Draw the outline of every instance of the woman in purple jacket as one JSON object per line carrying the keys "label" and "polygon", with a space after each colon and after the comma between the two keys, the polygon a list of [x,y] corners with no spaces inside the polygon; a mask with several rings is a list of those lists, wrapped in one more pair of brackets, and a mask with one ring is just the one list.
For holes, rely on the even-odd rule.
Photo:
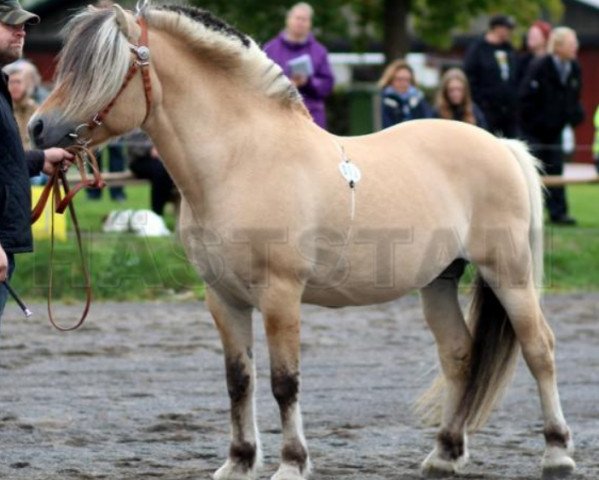
{"label": "woman in purple jacket", "polygon": [[286,21],[286,29],[265,45],[264,50],[273,61],[280,65],[284,72],[298,88],[315,122],[322,127],[326,129],[325,99],[332,91],[334,84],[334,79],[328,59],[328,53],[325,47],[315,39],[311,32],[313,11],[310,5],[302,2],[295,5],[288,13]]}

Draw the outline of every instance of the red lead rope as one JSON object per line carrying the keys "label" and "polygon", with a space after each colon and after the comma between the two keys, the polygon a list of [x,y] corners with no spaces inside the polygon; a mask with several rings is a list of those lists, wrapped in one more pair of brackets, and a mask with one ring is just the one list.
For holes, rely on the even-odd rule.
{"label": "red lead rope", "polygon": [[[76,157],[74,163],[77,167],[82,179],[71,189],[68,183],[65,170],[59,167],[46,184],[38,202],[32,212],[32,224],[36,222],[43,212],[51,196],[54,207],[51,222],[51,245],[48,288],[48,313],[51,324],[57,329],[64,332],[78,329],[84,322],[89,312],[92,298],[92,290],[90,274],[84,257],[82,237],[74,206],[72,201],[77,193],[85,188],[104,188],[105,184],[103,180],[95,157],[92,151],[82,146],[72,146],[66,149]],[[54,212],[61,214],[68,208],[70,212],[77,241],[81,264],[85,281],[86,303],[80,318],[73,326],[63,327],[55,321],[52,311],[53,277],[53,270],[55,243],[54,218]],[[93,178],[87,178],[86,165],[91,166]],[[61,194],[64,189],[64,198]]]}

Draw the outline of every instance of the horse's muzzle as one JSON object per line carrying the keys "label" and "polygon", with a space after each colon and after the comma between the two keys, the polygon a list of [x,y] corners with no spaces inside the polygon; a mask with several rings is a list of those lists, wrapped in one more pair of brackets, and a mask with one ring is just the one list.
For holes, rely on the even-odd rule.
{"label": "horse's muzzle", "polygon": [[74,124],[70,122],[59,121],[57,116],[50,114],[36,114],[31,119],[28,125],[29,134],[32,141],[36,148],[43,149],[54,147],[60,147],[65,148],[74,144],[73,139],[70,134],[74,131]]}

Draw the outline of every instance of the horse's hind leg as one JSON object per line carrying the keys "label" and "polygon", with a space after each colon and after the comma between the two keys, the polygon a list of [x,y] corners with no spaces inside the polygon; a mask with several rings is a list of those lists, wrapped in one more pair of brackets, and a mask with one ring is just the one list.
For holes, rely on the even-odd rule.
{"label": "horse's hind leg", "polygon": [[261,298],[260,305],[264,320],[270,358],[272,392],[280,408],[283,442],[281,453],[281,465],[271,480],[299,480],[307,478],[310,472],[310,462],[304,435],[299,401],[300,379],[300,306],[301,292],[298,286],[278,281],[274,281]]}
{"label": "horse's hind leg", "polygon": [[464,265],[456,262],[441,276],[429,285],[421,290],[421,295],[425,317],[435,338],[446,385],[446,394],[442,414],[441,427],[437,437],[436,446],[423,463],[422,467],[423,475],[430,476],[455,473],[468,460],[467,439],[463,422],[454,422],[463,393],[469,366],[469,357],[472,339],[465,322],[458,300],[458,284]]}
{"label": "horse's hind leg", "polygon": [[[575,468],[575,463],[572,459],[573,441],[562,411],[557,385],[554,352],[555,338],[542,313],[532,282],[528,282],[526,287],[514,286],[513,279],[504,278],[495,270],[481,267],[481,273],[488,278],[493,289],[506,310],[522,349],[525,360],[538,385],[544,421],[544,434],[546,442],[546,449],[543,461],[543,476],[550,478],[571,473]],[[516,265],[511,267],[517,269]]]}
{"label": "horse's hind leg", "polygon": [[251,308],[240,308],[232,306],[223,301],[213,292],[208,289],[206,300],[219,332],[224,350],[227,384],[231,405],[231,442],[228,460],[214,475],[214,480],[250,480],[256,478],[256,471],[261,463],[261,452],[254,410],[254,399],[255,371],[252,350],[253,342]]}

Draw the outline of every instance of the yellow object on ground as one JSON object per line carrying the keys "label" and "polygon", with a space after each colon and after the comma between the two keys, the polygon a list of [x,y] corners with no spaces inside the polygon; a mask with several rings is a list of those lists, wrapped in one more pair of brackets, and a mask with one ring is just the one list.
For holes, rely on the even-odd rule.
{"label": "yellow object on ground", "polygon": [[[35,240],[49,239],[51,234],[52,223],[52,214],[54,217],[54,225],[55,239],[61,241],[66,241],[67,237],[67,225],[66,216],[63,214],[58,214],[53,212],[53,205],[50,198],[42,214],[36,223],[32,225],[33,236]],[[40,197],[43,190],[43,186],[32,186],[32,205],[35,205]]]}

